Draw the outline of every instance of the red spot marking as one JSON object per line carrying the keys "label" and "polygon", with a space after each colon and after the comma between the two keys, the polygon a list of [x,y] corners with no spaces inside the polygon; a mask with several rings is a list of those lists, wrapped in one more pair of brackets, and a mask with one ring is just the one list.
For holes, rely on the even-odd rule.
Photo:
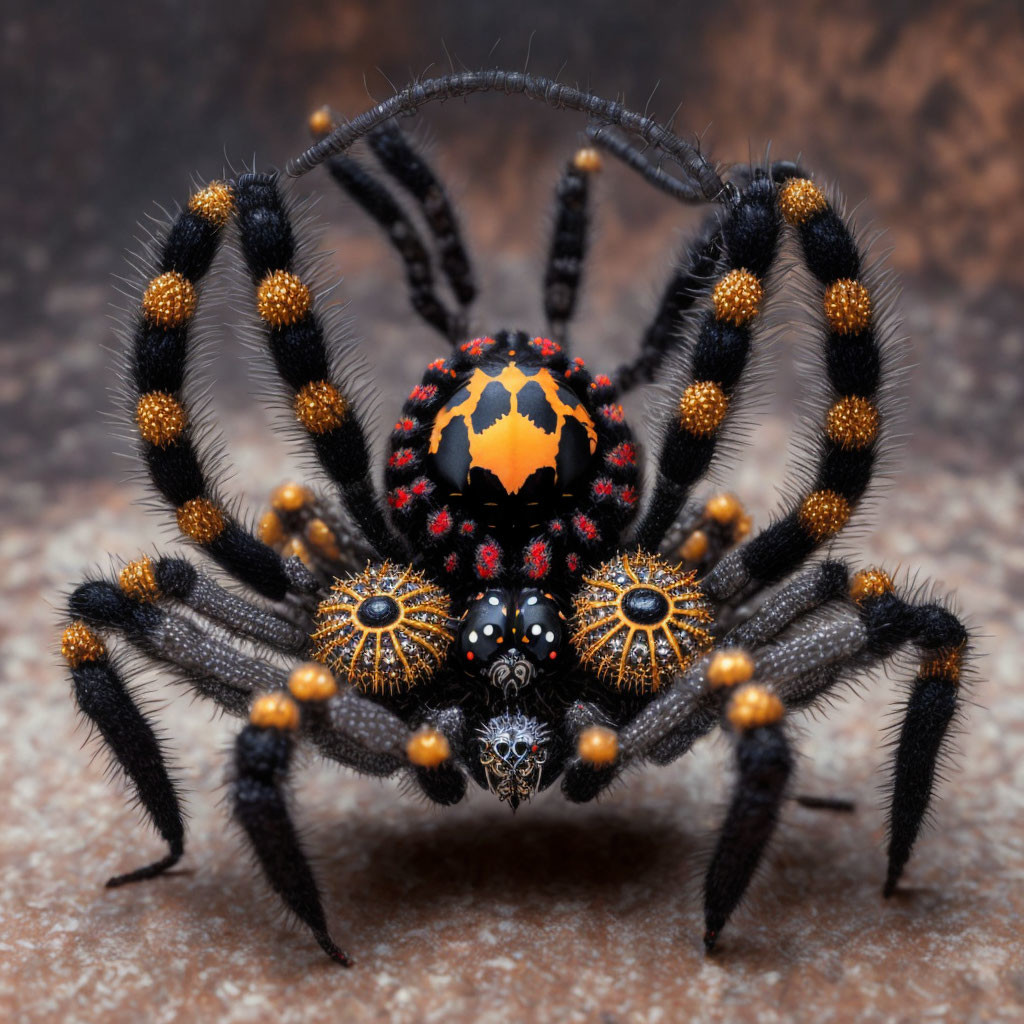
{"label": "red spot marking", "polygon": [[501,568],[501,562],[502,552],[500,546],[493,542],[486,542],[477,548],[474,568],[479,578],[489,579],[495,576]]}
{"label": "red spot marking", "polygon": [[637,503],[638,497],[636,488],[632,486],[626,486],[621,489],[619,496],[621,501],[627,505],[631,506]]}
{"label": "red spot marking", "polygon": [[474,358],[481,356],[486,350],[495,344],[494,340],[488,336],[463,343],[460,347],[461,351]]}
{"label": "red spot marking", "polygon": [[396,488],[388,494],[387,499],[388,503],[392,508],[401,509],[409,502],[411,497],[408,491],[404,488]]}
{"label": "red spot marking", "polygon": [[429,371],[442,372],[446,370],[445,360],[443,358],[439,358],[428,364],[427,369]]}
{"label": "red spot marking", "polygon": [[474,660],[475,657],[474,652],[470,651],[466,653],[466,659],[470,661]]}
{"label": "red spot marking", "polygon": [[555,519],[549,522],[548,527],[549,532],[555,535],[561,535],[564,530],[564,524],[562,520],[558,519]]}
{"label": "red spot marking", "polygon": [[451,515],[447,507],[439,510],[429,517],[427,525],[430,533],[434,536],[439,537],[443,536],[451,529],[452,523]]}
{"label": "red spot marking", "polygon": [[576,573],[579,569],[579,558],[577,554],[573,553],[568,553],[566,560],[566,564],[567,568],[570,573]]}
{"label": "red spot marking", "polygon": [[524,567],[529,578],[536,580],[545,577],[550,569],[550,551],[546,542],[540,540],[529,543],[524,558]]}
{"label": "red spot marking", "polygon": [[432,400],[436,397],[438,390],[436,385],[428,384],[427,385],[418,384],[411,391],[409,397],[410,401],[428,402]]}
{"label": "red spot marking", "polygon": [[433,484],[425,477],[419,477],[412,483],[411,488],[413,494],[417,496],[427,495],[433,491]]}
{"label": "red spot marking", "polygon": [[458,555],[453,552],[446,556],[444,563],[445,570],[450,574],[456,573],[458,566]]}
{"label": "red spot marking", "polygon": [[534,744],[530,747],[532,752],[537,752],[539,748],[538,744]]}
{"label": "red spot marking", "polygon": [[413,449],[407,448],[401,448],[392,453],[388,461],[389,468],[403,468],[415,460],[415,453]]}
{"label": "red spot marking", "polygon": [[538,351],[543,358],[549,358],[562,352],[562,346],[553,340],[541,337],[537,337],[530,342],[530,346]]}
{"label": "red spot marking", "polygon": [[612,386],[612,381],[607,375],[601,374],[594,378],[594,379],[590,386],[593,390],[602,389],[610,389]]}
{"label": "red spot marking", "polygon": [[610,464],[617,467],[624,467],[634,465],[636,461],[636,449],[634,444],[630,442],[621,442],[611,449],[606,457],[606,461]]}
{"label": "red spot marking", "polygon": [[593,541],[600,537],[599,529],[596,524],[588,517],[578,512],[573,519],[573,524],[576,531],[582,538],[588,541]]}
{"label": "red spot marking", "polygon": [[599,412],[607,421],[614,423],[620,423],[624,422],[624,410],[622,405],[616,404],[607,404],[600,407]]}
{"label": "red spot marking", "polygon": [[615,488],[611,480],[607,478],[600,478],[594,482],[592,489],[594,496],[598,498],[602,498],[611,497],[614,493]]}
{"label": "red spot marking", "polygon": [[574,373],[578,373],[584,370],[585,366],[584,360],[576,356],[570,368],[566,370],[564,375],[566,379],[571,378]]}
{"label": "red spot marking", "polygon": [[407,433],[415,429],[416,425],[416,421],[414,419],[406,417],[396,422],[394,430]]}
{"label": "red spot marking", "polygon": [[468,519],[460,523],[459,532],[465,536],[472,536],[476,530],[476,524],[474,520]]}
{"label": "red spot marking", "polygon": [[549,654],[549,659],[553,660],[557,658],[557,651],[551,651]]}

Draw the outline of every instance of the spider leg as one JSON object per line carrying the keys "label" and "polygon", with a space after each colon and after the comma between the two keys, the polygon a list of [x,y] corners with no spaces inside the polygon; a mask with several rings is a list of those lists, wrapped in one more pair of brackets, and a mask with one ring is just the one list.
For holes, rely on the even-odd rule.
{"label": "spider leg", "polygon": [[597,120],[632,133],[668,155],[690,178],[708,201],[716,201],[724,189],[722,181],[697,146],[680,139],[651,118],[626,109],[620,102],[606,100],[562,83],[529,73],[491,69],[480,71],[463,71],[432,79],[420,79],[367,112],[336,127],[303,154],[289,163],[288,172],[294,176],[305,173],[331,155],[345,150],[356,141],[397,116],[411,114],[427,103],[482,92],[499,91],[508,95],[517,94],[546,103],[555,108],[567,108],[587,113]]}
{"label": "spider leg", "polygon": [[436,763],[416,764],[414,770],[417,783],[422,791],[432,802],[444,806],[454,805],[464,798],[467,788],[467,776],[461,765],[478,761],[476,752],[469,749],[471,738],[467,729],[465,715],[460,708],[453,706],[428,715],[426,721],[426,733],[442,747],[446,744],[450,753],[455,754]]}
{"label": "spider leg", "polygon": [[737,691],[723,706],[723,722],[734,734],[737,772],[732,798],[720,830],[704,881],[705,949],[711,952],[723,927],[742,898],[775,830],[793,766],[793,758],[783,726],[784,706],[777,696],[763,686],[748,684]]}
{"label": "spider leg", "polygon": [[[683,317],[710,289],[722,248],[721,214],[717,211],[706,218],[700,231],[679,256],[675,273],[666,286],[657,313],[645,332],[638,357],[616,370],[613,379],[623,395],[640,384],[651,382],[672,348],[680,345]],[[646,155],[647,146],[642,148],[607,126],[589,125],[586,133],[593,144],[604,149],[638,173],[650,184],[682,203],[703,203],[707,200],[693,184],[668,173],[659,165],[651,162]],[[796,165],[788,162],[775,162],[769,170],[772,180],[779,184],[789,177],[804,175]],[[734,203],[738,197],[737,185],[729,182],[722,198]],[[745,186],[750,183],[747,175],[741,183]]]}
{"label": "spider leg", "polygon": [[645,154],[650,147],[641,147],[630,141],[609,125],[591,124],[585,130],[589,141],[594,145],[608,152],[642,176],[645,181],[679,201],[686,203],[702,204],[709,201],[693,181],[686,181],[668,173],[659,165],[650,161]]}
{"label": "spider leg", "polygon": [[347,156],[334,156],[327,163],[328,171],[340,187],[382,228],[404,264],[410,301],[414,310],[425,322],[454,344],[463,329],[464,318],[454,313],[436,293],[430,256],[421,236],[404,210],[387,189],[356,160]]}
{"label": "spider leg", "polygon": [[407,191],[418,203],[439,252],[441,267],[456,298],[465,311],[476,297],[477,289],[469,257],[462,239],[457,219],[445,189],[424,158],[417,153],[397,124],[393,121],[372,132],[367,139],[370,148],[385,171]]}
{"label": "spider leg", "polygon": [[170,665],[182,672],[199,695],[212,699],[231,714],[244,714],[248,709],[251,692],[282,686],[284,672],[270,661],[244,654],[223,640],[204,631],[198,623],[161,607],[162,598],[125,586],[123,575],[121,586],[105,580],[90,580],[77,587],[68,601],[71,617],[99,630],[120,632],[132,646],[148,657]]}
{"label": "spider leg", "polygon": [[567,343],[568,324],[575,310],[586,254],[589,223],[588,202],[591,175],[600,169],[600,156],[592,149],[580,149],[567,164],[556,188],[556,206],[553,230],[543,282],[544,309],[552,337],[563,345]]}
{"label": "spider leg", "polygon": [[383,557],[404,558],[405,542],[388,528],[370,472],[370,453],[365,430],[348,395],[330,379],[334,375],[321,317],[313,307],[313,293],[293,271],[296,241],[273,174],[244,174],[237,181],[237,214],[242,250],[256,289],[257,309],[267,331],[268,344],[280,378],[292,396],[295,416],[305,429],[322,467],[341,492],[347,511],[373,548]]}
{"label": "spider leg", "polygon": [[[333,156],[327,163],[329,172],[337,183],[385,232],[404,264],[411,304],[422,319],[453,343],[462,339],[467,329],[467,310],[477,294],[474,276],[453,209],[443,187],[427,163],[414,151],[397,125],[389,124],[377,129],[367,137],[370,147],[386,172],[416,200],[437,247],[442,269],[460,306],[458,314],[451,310],[435,291],[431,256],[426,244],[410,217],[388,189],[358,161],[346,155]],[[324,113],[329,126],[331,115],[319,110],[311,120],[317,126],[319,116]]]}
{"label": "spider leg", "polygon": [[249,722],[237,736],[234,755],[234,776],[231,791],[233,817],[242,827],[270,885],[288,907],[310,930],[326,954],[342,966],[350,966],[349,957],[335,944],[328,931],[320,891],[291,816],[286,789],[300,716],[299,705],[284,693],[266,694],[254,704]]}
{"label": "spider leg", "polygon": [[[404,748],[410,734],[407,726],[392,712],[350,689],[339,693],[329,669],[318,663],[307,663],[286,676],[286,670],[270,661],[243,653],[193,622],[162,607],[173,593],[155,593],[132,586],[134,562],[121,574],[120,585],[101,580],[85,582],[74,591],[68,604],[71,615],[88,627],[121,633],[136,650],[181,672],[198,695],[211,699],[229,713],[241,716],[249,713],[254,694],[281,689],[287,681],[296,696],[313,691],[317,702],[303,719],[303,732],[325,757],[369,775],[386,776],[407,765]],[[319,687],[312,690],[307,682],[294,677],[303,671],[313,676]]]}
{"label": "spider leg", "polygon": [[[736,728],[737,713],[763,717],[767,707],[780,715],[788,692],[797,692],[805,706],[813,701],[794,666],[811,664],[816,656],[826,665],[840,669],[822,674],[826,683],[816,696],[820,696],[841,679],[841,666],[869,664],[892,656],[905,643],[917,647],[921,660],[905,706],[892,768],[892,788],[888,821],[888,864],[883,892],[887,898],[894,892],[927,813],[934,787],[936,771],[950,725],[960,707],[958,687],[970,637],[960,621],[943,605],[914,603],[897,595],[889,577],[876,569],[856,573],[850,584],[850,597],[859,614],[855,628],[819,626],[810,637],[784,642],[755,654],[753,665],[757,678],[772,680],[771,690],[746,685],[732,695],[727,716]],[[774,827],[790,761],[781,731],[768,752],[755,750],[754,769],[760,780],[749,781],[742,749],[746,734],[741,737],[739,783],[704,886],[707,929],[705,942],[709,949],[740,898]],[[734,816],[742,825],[737,831]]]}
{"label": "spider leg", "polygon": [[[950,725],[960,709],[959,684],[971,637],[955,615],[940,604],[916,602],[897,594],[890,578],[878,569],[856,573],[849,582],[848,597],[839,599],[844,570],[839,563],[826,562],[799,577],[767,602],[754,616],[727,636],[729,644],[741,639],[752,643],[749,655],[738,648],[726,649],[694,665],[671,689],[657,697],[615,735],[618,766],[635,759],[672,760],[713,728],[725,689],[754,678],[762,681],[788,710],[808,708],[827,695],[849,675],[889,659],[908,643],[917,649],[921,660],[905,705],[893,762],[889,822],[888,866],[883,894],[893,894],[928,811],[936,774]],[[789,626],[799,626],[804,617],[831,603],[841,607],[842,615],[811,621],[810,627],[788,634]]]}
{"label": "spider leg", "polygon": [[748,359],[752,328],[758,317],[764,297],[763,280],[775,259],[780,223],[775,187],[769,175],[757,176],[727,213],[722,225],[722,261],[726,271],[713,288],[711,308],[702,316],[695,343],[675,383],[681,393],[677,408],[661,429],[661,444],[652,496],[635,532],[634,540],[645,550],[656,550],[688,497],[690,489],[707,471]]}
{"label": "spider leg", "polygon": [[[360,770],[385,777],[413,765],[422,781],[423,773],[438,772],[439,786],[450,788],[451,748],[445,735],[431,725],[412,734],[398,718],[380,706],[349,691],[338,693],[334,677],[325,666],[312,662],[294,669],[288,681],[288,690],[264,694],[252,704],[249,723],[238,735],[235,746],[234,775],[231,792],[233,816],[244,830],[272,888],[307,927],[330,958],[348,967],[349,959],[330,938],[318,886],[294,824],[288,805],[287,785],[296,738],[304,734],[328,756],[352,763]],[[355,748],[359,756],[350,759]]]}
{"label": "spider leg", "polygon": [[234,203],[234,190],[229,183],[215,182],[193,195],[184,211],[177,216],[155,257],[157,273],[147,284],[134,327],[126,382],[140,438],[140,451],[155,489],[175,508],[179,530],[231,574],[266,597],[277,600],[310,582],[299,566],[289,567],[275,552],[258,540],[226,510],[199,452],[183,393],[187,368],[189,332],[198,307],[198,285],[209,270]]}
{"label": "spider leg", "polygon": [[[577,755],[567,759],[563,771],[561,788],[565,798],[576,803],[590,802],[608,788],[619,774],[619,767],[614,758],[603,761],[585,760]],[[579,701],[569,706],[563,724],[563,732],[570,749],[579,750],[581,738],[586,734],[596,740],[607,739],[607,718],[597,706],[588,702]]]}
{"label": "spider leg", "polygon": [[815,439],[817,462],[810,486],[801,486],[796,500],[744,546],[725,557],[705,579],[706,591],[719,602],[746,596],[788,575],[819,547],[832,539],[844,528],[870,483],[879,446],[881,418],[877,403],[885,369],[884,346],[890,329],[878,307],[878,295],[872,295],[861,279],[864,260],[851,231],[818,186],[806,178],[793,177],[779,189],[778,202],[782,216],[797,233],[805,265],[817,283],[823,327],[824,358],[831,403]]}
{"label": "spider leg", "polygon": [[184,559],[175,557],[162,557],[155,561],[145,558],[129,563],[120,573],[130,591],[153,601],[163,597],[178,601],[205,618],[227,629],[235,635],[267,645],[279,652],[298,654],[305,650],[309,642],[308,631],[272,611],[259,607],[224,588]]}
{"label": "spider leg", "polygon": [[113,887],[158,876],[176,864],[184,853],[184,822],[177,790],[168,771],[163,748],[145,714],[141,711],[99,636],[81,620],[75,620],[65,629],[60,650],[70,668],[76,700],[81,711],[99,731],[117,766],[124,772],[149,820],[168,845],[168,855],[152,863],[127,873],[111,877],[106,884]]}
{"label": "spider leg", "polygon": [[652,381],[671,350],[679,346],[684,317],[699,299],[708,293],[721,251],[722,242],[720,214],[716,211],[706,219],[699,233],[679,255],[676,270],[665,286],[657,311],[644,333],[639,354],[631,361],[622,365],[614,372],[613,379],[623,395],[636,387]]}
{"label": "spider leg", "polygon": [[259,538],[285,557],[297,557],[325,584],[346,573],[357,572],[374,558],[374,553],[359,532],[347,519],[342,509],[332,507],[308,488],[295,482],[289,482],[276,487],[270,495],[270,507],[262,516],[259,523]]}

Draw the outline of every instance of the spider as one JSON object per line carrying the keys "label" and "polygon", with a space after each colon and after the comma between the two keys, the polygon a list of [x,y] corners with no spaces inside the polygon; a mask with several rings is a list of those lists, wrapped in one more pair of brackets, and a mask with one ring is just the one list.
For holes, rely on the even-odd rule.
{"label": "spider", "polygon": [[[316,142],[290,169],[301,174],[320,163],[386,232],[404,264],[413,308],[449,345],[411,391],[391,434],[383,495],[376,487],[349,354],[330,341],[331,324],[301,272],[297,243],[279,174],[252,172],[199,189],[154,246],[150,275],[131,325],[125,382],[142,458],[155,491],[174,509],[178,527],[222,572],[171,555],[130,560],[115,579],[91,578],[73,590],[62,644],[78,706],[94,726],[169,849],[163,859],[109,879],[113,887],[161,875],[183,856],[184,821],[163,748],[107,646],[111,634],[170,669],[196,693],[246,720],[234,743],[230,806],[271,886],[335,962],[350,963],[329,932],[318,886],[292,820],[287,792],[292,757],[300,744],[358,772],[381,777],[403,775],[438,805],[456,804],[471,781],[514,809],[557,781],[569,802],[593,801],[633,765],[670,763],[719,727],[732,739],[736,776],[704,882],[705,947],[710,952],[752,878],[792,790],[791,715],[820,704],[852,677],[911,646],[920,660],[901,713],[892,767],[885,896],[896,888],[929,805],[938,761],[961,705],[959,686],[970,635],[950,609],[907,593],[881,568],[853,570],[827,552],[866,493],[884,436],[891,331],[883,277],[871,269],[843,213],[797,164],[776,162],[722,177],[698,150],[649,118],[577,89],[524,73],[485,70],[417,82],[350,122],[320,110],[310,121]],[[519,94],[590,115],[587,144],[568,161],[557,187],[553,235],[543,281],[547,333],[468,330],[475,280],[453,209],[440,182],[396,122],[432,101],[489,91]],[[201,285],[230,223],[253,285],[255,306],[282,391],[334,491],[327,497],[297,483],[280,487],[255,531],[233,512],[217,484],[186,396],[191,332]],[[785,246],[798,255],[813,283],[803,302],[819,336],[827,397],[790,501],[755,535],[737,499],[725,493],[696,504],[690,493],[709,468],[739,404],[747,365]],[[682,255],[635,358],[612,375],[590,373],[568,342],[587,245],[589,191],[606,151],[674,198],[713,207],[702,232]],[[623,415],[622,394],[652,382],[671,397],[654,425],[652,486],[643,493],[639,445]],[[384,176],[346,152],[364,138]],[[437,263],[452,295],[445,299],[434,286]]]}

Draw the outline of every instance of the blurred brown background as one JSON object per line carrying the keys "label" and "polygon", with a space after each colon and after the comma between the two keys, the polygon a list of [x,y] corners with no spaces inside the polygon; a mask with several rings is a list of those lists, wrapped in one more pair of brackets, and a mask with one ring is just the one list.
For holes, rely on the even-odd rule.
{"label": "blurred brown background", "polygon": [[[1013,1020],[1024,1011],[1020,925],[1024,797],[1022,456],[1024,19],[1019,3],[613,3],[409,3],[104,3],[8,6],[4,13],[0,415],[4,677],[0,717],[0,775],[8,798],[0,824],[0,1011],[20,1020],[304,1019],[665,1021],[670,1020],[912,1019]],[[414,75],[447,69],[447,53],[460,64],[529,67],[671,117],[722,161],[797,154],[880,227],[904,284],[908,440],[874,522],[847,548],[861,560],[918,570],[953,590],[981,635],[979,676],[960,762],[908,874],[909,893],[886,906],[880,902],[884,717],[895,685],[886,679],[805,732],[802,789],[853,795],[860,809],[847,820],[791,809],[756,891],[710,962],[699,953],[698,873],[728,782],[726,746],[716,743],[670,770],[640,774],[596,808],[566,810],[552,793],[515,819],[483,798],[441,815],[386,786],[314,766],[298,787],[336,930],[359,964],[343,976],[275,915],[218,807],[224,750],[236,726],[178,698],[163,713],[193,796],[188,871],[130,892],[104,893],[102,879],[157,850],[80,742],[54,646],[63,589],[114,551],[129,557],[171,537],[165,519],[144,512],[110,419],[116,282],[141,217],[186,197],[192,176],[216,177],[228,160],[280,165],[306,145],[305,115],[323,101],[354,114]],[[430,108],[419,122],[436,164],[453,186],[483,283],[477,325],[540,329],[539,278],[552,185],[584,122],[521,100],[491,96]],[[613,167],[602,176],[593,260],[576,338],[588,360],[614,366],[635,344],[691,215]],[[317,210],[380,389],[383,423],[439,344],[410,314],[395,261],[372,227],[314,172],[295,188],[323,195]],[[211,371],[238,492],[256,509],[267,489],[300,464],[269,437],[227,305]],[[783,338],[751,453],[727,480],[764,522],[782,482],[793,400],[801,394]]]}

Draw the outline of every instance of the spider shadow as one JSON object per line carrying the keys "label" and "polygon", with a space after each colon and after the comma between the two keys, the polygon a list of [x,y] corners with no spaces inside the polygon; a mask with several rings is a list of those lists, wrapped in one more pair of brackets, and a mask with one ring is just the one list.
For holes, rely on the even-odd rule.
{"label": "spider shadow", "polygon": [[[652,807],[594,807],[577,816],[552,803],[530,814],[513,816],[504,809],[457,813],[383,822],[369,814],[346,822],[338,841],[359,842],[356,864],[334,854],[320,863],[328,885],[350,898],[354,885],[359,887],[359,901],[386,914],[399,903],[403,913],[411,906],[430,914],[437,906],[470,901],[479,909],[506,907],[512,902],[587,900],[630,886],[654,889],[665,874],[696,853],[695,841],[674,823],[658,819]],[[331,830],[319,836],[318,847],[331,846]]]}

